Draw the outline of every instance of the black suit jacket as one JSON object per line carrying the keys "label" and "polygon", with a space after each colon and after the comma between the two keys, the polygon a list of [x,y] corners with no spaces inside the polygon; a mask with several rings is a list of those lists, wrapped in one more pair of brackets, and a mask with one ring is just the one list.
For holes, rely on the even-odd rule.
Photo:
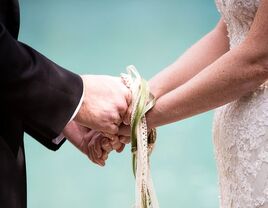
{"label": "black suit jacket", "polygon": [[61,144],[57,145],[52,142],[60,133],[73,114],[81,98],[83,88],[81,78],[77,75],[60,67],[30,47],[22,43],[17,40],[19,29],[19,8],[17,0],[0,0],[0,208],[26,208],[26,181],[23,137],[23,133],[26,132],[48,148],[54,150],[58,149]]}

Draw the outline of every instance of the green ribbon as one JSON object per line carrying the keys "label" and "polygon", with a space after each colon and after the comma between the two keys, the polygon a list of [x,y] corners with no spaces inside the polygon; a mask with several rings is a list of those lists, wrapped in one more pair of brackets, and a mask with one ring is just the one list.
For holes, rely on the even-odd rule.
{"label": "green ribbon", "polygon": [[[134,177],[136,177],[137,161],[137,156],[136,152],[138,147],[137,146],[137,136],[138,126],[141,121],[141,120],[146,113],[147,112],[153,107],[155,103],[155,99],[153,95],[150,92],[149,86],[146,80],[145,80],[141,78],[141,81],[137,95],[136,106],[133,106],[134,109],[131,122],[131,140],[132,162],[132,166]],[[142,204],[143,208],[147,208],[147,194],[149,197],[148,201],[150,205],[150,200],[149,191],[147,190],[142,190]],[[153,133],[148,135],[148,139],[150,136],[150,138],[149,142],[154,143],[156,138],[156,133],[154,129],[152,132]],[[132,72],[134,75],[139,76],[138,72],[136,70],[134,73]],[[148,156],[149,158],[149,154],[148,152]]]}

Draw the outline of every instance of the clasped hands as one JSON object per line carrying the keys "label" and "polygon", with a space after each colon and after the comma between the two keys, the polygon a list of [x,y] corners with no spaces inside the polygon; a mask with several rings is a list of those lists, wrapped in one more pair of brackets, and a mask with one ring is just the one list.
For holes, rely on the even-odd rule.
{"label": "clasped hands", "polygon": [[102,75],[85,75],[80,77],[82,77],[84,88],[84,94],[82,104],[78,112],[73,121],[69,122],[66,126],[63,131],[64,136],[75,146],[87,156],[93,162],[101,166],[104,166],[110,152],[114,150],[118,152],[122,152],[126,144],[130,142],[128,135],[128,131],[123,135],[119,135],[119,127],[124,125],[129,125],[130,121],[131,107],[131,92],[123,83],[119,77],[115,77]]}

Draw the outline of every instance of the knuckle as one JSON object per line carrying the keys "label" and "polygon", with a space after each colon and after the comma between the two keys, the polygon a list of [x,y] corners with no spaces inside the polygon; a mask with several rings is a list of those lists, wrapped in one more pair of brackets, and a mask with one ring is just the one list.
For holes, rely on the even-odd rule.
{"label": "knuckle", "polygon": [[106,114],[103,119],[105,123],[106,122],[110,122],[114,120],[116,116],[115,110],[114,110],[112,111],[111,111],[107,113]]}
{"label": "knuckle", "polygon": [[119,102],[117,105],[117,109],[120,111],[127,111],[128,106],[127,105],[125,102]]}
{"label": "knuckle", "polygon": [[132,94],[130,90],[128,88],[125,93],[127,94],[125,94],[126,98],[127,98],[131,100]]}
{"label": "knuckle", "polygon": [[111,125],[110,128],[110,132],[113,134],[117,134],[118,132],[118,126],[114,125]]}
{"label": "knuckle", "polygon": [[114,135],[115,134],[117,134],[119,129],[118,126],[114,125],[116,124],[110,123],[105,123],[107,124],[103,125],[103,132]]}
{"label": "knuckle", "polygon": [[88,155],[88,159],[92,161],[93,162],[94,162],[92,157],[90,156],[92,155]]}
{"label": "knuckle", "polygon": [[116,123],[120,121],[120,119],[121,119],[119,114],[117,113],[113,113],[111,116],[111,118],[112,122]]}
{"label": "knuckle", "polygon": [[91,141],[88,145],[89,150],[92,151],[92,149],[94,145]]}

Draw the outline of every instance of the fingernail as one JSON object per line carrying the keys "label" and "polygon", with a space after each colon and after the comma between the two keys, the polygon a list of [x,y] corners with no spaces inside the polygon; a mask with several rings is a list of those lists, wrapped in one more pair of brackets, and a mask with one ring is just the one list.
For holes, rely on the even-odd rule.
{"label": "fingernail", "polygon": [[98,165],[102,167],[104,166],[101,162],[97,162]]}
{"label": "fingernail", "polygon": [[129,122],[125,120],[124,119],[123,124],[128,125],[129,125]]}

